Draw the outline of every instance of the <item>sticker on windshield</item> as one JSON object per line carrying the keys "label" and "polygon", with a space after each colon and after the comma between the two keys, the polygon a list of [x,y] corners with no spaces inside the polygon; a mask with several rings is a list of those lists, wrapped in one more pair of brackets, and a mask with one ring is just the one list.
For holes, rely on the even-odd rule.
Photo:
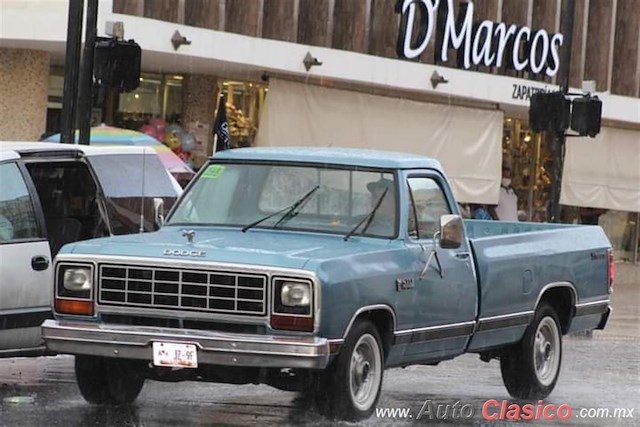
{"label": "sticker on windshield", "polygon": [[222,165],[213,165],[208,168],[205,171],[202,176],[202,178],[213,179],[217,179],[223,172],[226,166]]}

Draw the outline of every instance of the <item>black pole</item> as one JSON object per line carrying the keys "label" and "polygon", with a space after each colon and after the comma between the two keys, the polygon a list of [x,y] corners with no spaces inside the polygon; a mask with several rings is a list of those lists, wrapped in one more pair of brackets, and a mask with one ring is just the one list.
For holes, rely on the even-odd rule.
{"label": "black pole", "polygon": [[[569,91],[570,66],[575,7],[575,0],[562,0],[560,27],[560,31],[564,37],[564,41],[561,47],[560,56],[560,67],[558,75],[558,82],[562,93],[566,96]],[[565,137],[564,130],[556,132],[552,147],[552,159],[553,161],[551,183],[552,182],[549,195],[549,222],[560,222],[560,209],[559,202],[565,150]]]}
{"label": "black pole", "polygon": [[93,104],[93,76],[95,43],[97,30],[96,31],[98,8],[98,0],[87,0],[87,13],[84,49],[82,59],[82,67],[80,77],[80,82],[78,102],[79,130],[79,144],[89,145],[91,125],[91,116]]}
{"label": "black pole", "polygon": [[78,78],[80,59],[80,51],[82,27],[83,9],[83,0],[69,0],[67,38],[65,64],[65,71],[63,89],[63,100],[61,120],[61,143],[74,143],[76,108],[76,101],[78,86]]}

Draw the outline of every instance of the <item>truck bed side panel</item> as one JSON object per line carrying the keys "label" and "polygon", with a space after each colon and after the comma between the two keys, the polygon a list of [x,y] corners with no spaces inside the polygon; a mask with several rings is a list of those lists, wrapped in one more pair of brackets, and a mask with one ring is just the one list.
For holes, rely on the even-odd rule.
{"label": "truck bed side panel", "polygon": [[[480,286],[479,327],[467,350],[476,351],[519,341],[533,315],[542,293],[550,286],[558,285],[572,288],[575,292],[576,305],[608,300],[607,251],[610,245],[602,229],[596,226],[551,227],[545,231],[534,231],[475,238],[471,239]],[[598,323],[600,317],[597,312],[589,318],[582,328],[594,328]]]}

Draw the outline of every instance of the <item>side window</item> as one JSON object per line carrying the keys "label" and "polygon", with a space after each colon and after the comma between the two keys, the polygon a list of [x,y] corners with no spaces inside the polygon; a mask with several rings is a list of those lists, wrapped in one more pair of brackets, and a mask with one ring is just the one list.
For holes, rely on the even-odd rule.
{"label": "side window", "polygon": [[0,242],[18,239],[25,239],[38,237],[37,225],[32,202],[24,179],[16,163],[0,164],[0,205]]}
{"label": "side window", "polygon": [[443,215],[451,213],[445,196],[437,182],[430,178],[424,177],[415,177],[407,179],[410,194],[408,210],[409,214],[408,229],[409,235],[415,238],[426,239],[430,239],[438,231],[440,218]]}

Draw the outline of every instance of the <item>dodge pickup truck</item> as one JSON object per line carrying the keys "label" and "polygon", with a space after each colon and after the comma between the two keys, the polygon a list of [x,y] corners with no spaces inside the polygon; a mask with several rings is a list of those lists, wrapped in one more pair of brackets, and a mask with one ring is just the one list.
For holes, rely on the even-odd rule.
{"label": "dodge pickup truck", "polygon": [[399,153],[323,148],[250,148],[224,151],[213,156],[175,205],[158,232],[90,240],[64,246],[54,262],[54,319],[44,321],[41,329],[49,350],[75,355],[75,372],[81,394],[90,403],[117,404],[134,402],[147,378],[162,381],[192,380],[241,384],[262,383],[281,389],[315,393],[318,408],[329,417],[354,420],[370,417],[379,398],[385,368],[434,364],[467,353],[477,353],[483,361],[499,359],[504,384],[512,397],[539,400],[552,392],[560,372],[563,334],[605,327],[609,315],[614,269],[610,245],[600,226],[463,221],[444,172],[435,159]]}

